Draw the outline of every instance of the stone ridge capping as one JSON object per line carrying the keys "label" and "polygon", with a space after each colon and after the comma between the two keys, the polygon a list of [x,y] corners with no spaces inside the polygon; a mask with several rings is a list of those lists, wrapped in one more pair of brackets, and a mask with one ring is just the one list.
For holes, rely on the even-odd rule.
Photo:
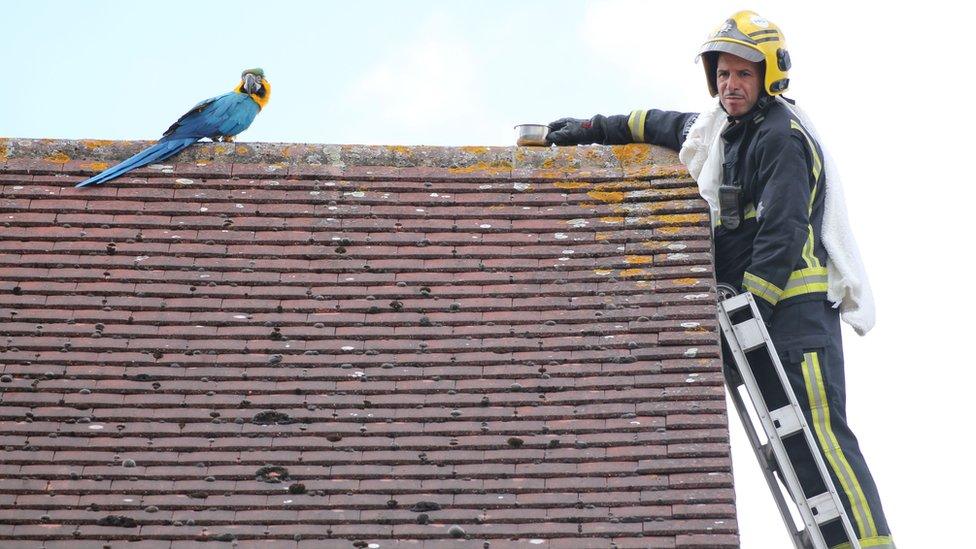
{"label": "stone ridge capping", "polygon": [[[204,142],[191,147],[165,163],[171,165],[182,164],[186,171],[213,171],[253,178],[291,178],[342,177],[352,179],[500,179],[545,180],[562,179],[602,181],[626,178],[686,177],[687,171],[672,150],[641,144],[610,146],[549,147],[527,147],[352,145],[278,143],[216,143]],[[134,154],[151,145],[150,141],[66,140],[0,138],[0,169],[12,173],[86,175],[97,172]],[[144,168],[130,173],[134,176],[153,172]]]}

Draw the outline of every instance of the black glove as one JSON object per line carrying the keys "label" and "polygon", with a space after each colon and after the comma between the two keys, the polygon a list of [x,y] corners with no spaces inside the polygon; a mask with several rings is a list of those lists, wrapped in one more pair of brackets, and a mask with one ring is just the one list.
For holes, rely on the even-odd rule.
{"label": "black glove", "polygon": [[572,118],[562,118],[549,124],[549,132],[546,137],[547,146],[554,144],[558,146],[599,143],[604,141],[605,133],[603,121],[605,117],[598,115],[589,120]]}

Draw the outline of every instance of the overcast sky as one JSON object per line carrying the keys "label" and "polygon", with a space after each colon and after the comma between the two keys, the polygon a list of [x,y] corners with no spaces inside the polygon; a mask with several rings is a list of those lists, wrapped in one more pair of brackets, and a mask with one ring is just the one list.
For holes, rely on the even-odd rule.
{"label": "overcast sky", "polygon": [[[971,438],[976,369],[972,346],[974,304],[972,210],[976,181],[966,160],[973,154],[972,46],[973,9],[938,1],[919,3],[796,2],[500,1],[251,2],[247,1],[83,2],[3,1],[0,22],[0,53],[4,57],[0,96],[0,137],[154,139],[194,103],[233,88],[242,69],[263,66],[274,88],[271,103],[239,140],[371,144],[508,145],[514,142],[512,124],[655,107],[695,112],[708,101],[702,69],[692,61],[705,35],[738,9],[754,9],[784,29],[793,62],[790,96],[808,111],[843,174],[849,209],[878,301],[878,326],[863,339],[846,329],[849,417],[878,483],[899,548],[966,547],[973,489]],[[789,544],[751,453],[734,438],[736,485],[743,548],[782,549]]]}

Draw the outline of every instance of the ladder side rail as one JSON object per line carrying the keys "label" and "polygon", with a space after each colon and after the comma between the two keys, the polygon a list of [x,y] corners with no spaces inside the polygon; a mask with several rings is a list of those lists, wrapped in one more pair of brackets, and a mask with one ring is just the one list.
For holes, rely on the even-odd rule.
{"label": "ladder side rail", "polygon": [[[738,345],[728,313],[720,302],[719,320],[740,375],[752,402],[755,411],[766,434],[777,461],[782,479],[794,501],[805,526],[805,530],[815,549],[828,549],[818,524],[807,502],[797,476],[781,439],[778,434],[744,352]],[[768,467],[765,457],[759,454],[759,448],[753,446],[765,475]],[[786,522],[784,510],[780,509],[786,525],[793,525],[792,517]],[[794,539],[797,549],[805,549],[798,542],[800,536],[796,535]],[[789,529],[792,534],[795,527]]]}

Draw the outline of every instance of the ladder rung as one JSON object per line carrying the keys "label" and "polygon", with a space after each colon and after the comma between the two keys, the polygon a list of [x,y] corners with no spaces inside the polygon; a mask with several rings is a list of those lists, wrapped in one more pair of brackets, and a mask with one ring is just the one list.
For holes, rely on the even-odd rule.
{"label": "ladder rung", "polygon": [[747,352],[767,344],[763,334],[759,319],[753,318],[732,326],[738,344],[743,352]]}
{"label": "ladder rung", "polygon": [[728,315],[740,310],[753,307],[750,301],[753,299],[746,293],[742,293],[724,300],[720,304],[724,309]]}
{"label": "ladder rung", "polygon": [[777,433],[781,439],[792,434],[802,430],[802,424],[798,415],[795,410],[790,404],[769,412],[770,417],[772,420]]}
{"label": "ladder rung", "polygon": [[807,500],[809,506],[818,524],[822,524],[840,516],[840,512],[834,503],[830,492],[825,492],[812,497]]}

